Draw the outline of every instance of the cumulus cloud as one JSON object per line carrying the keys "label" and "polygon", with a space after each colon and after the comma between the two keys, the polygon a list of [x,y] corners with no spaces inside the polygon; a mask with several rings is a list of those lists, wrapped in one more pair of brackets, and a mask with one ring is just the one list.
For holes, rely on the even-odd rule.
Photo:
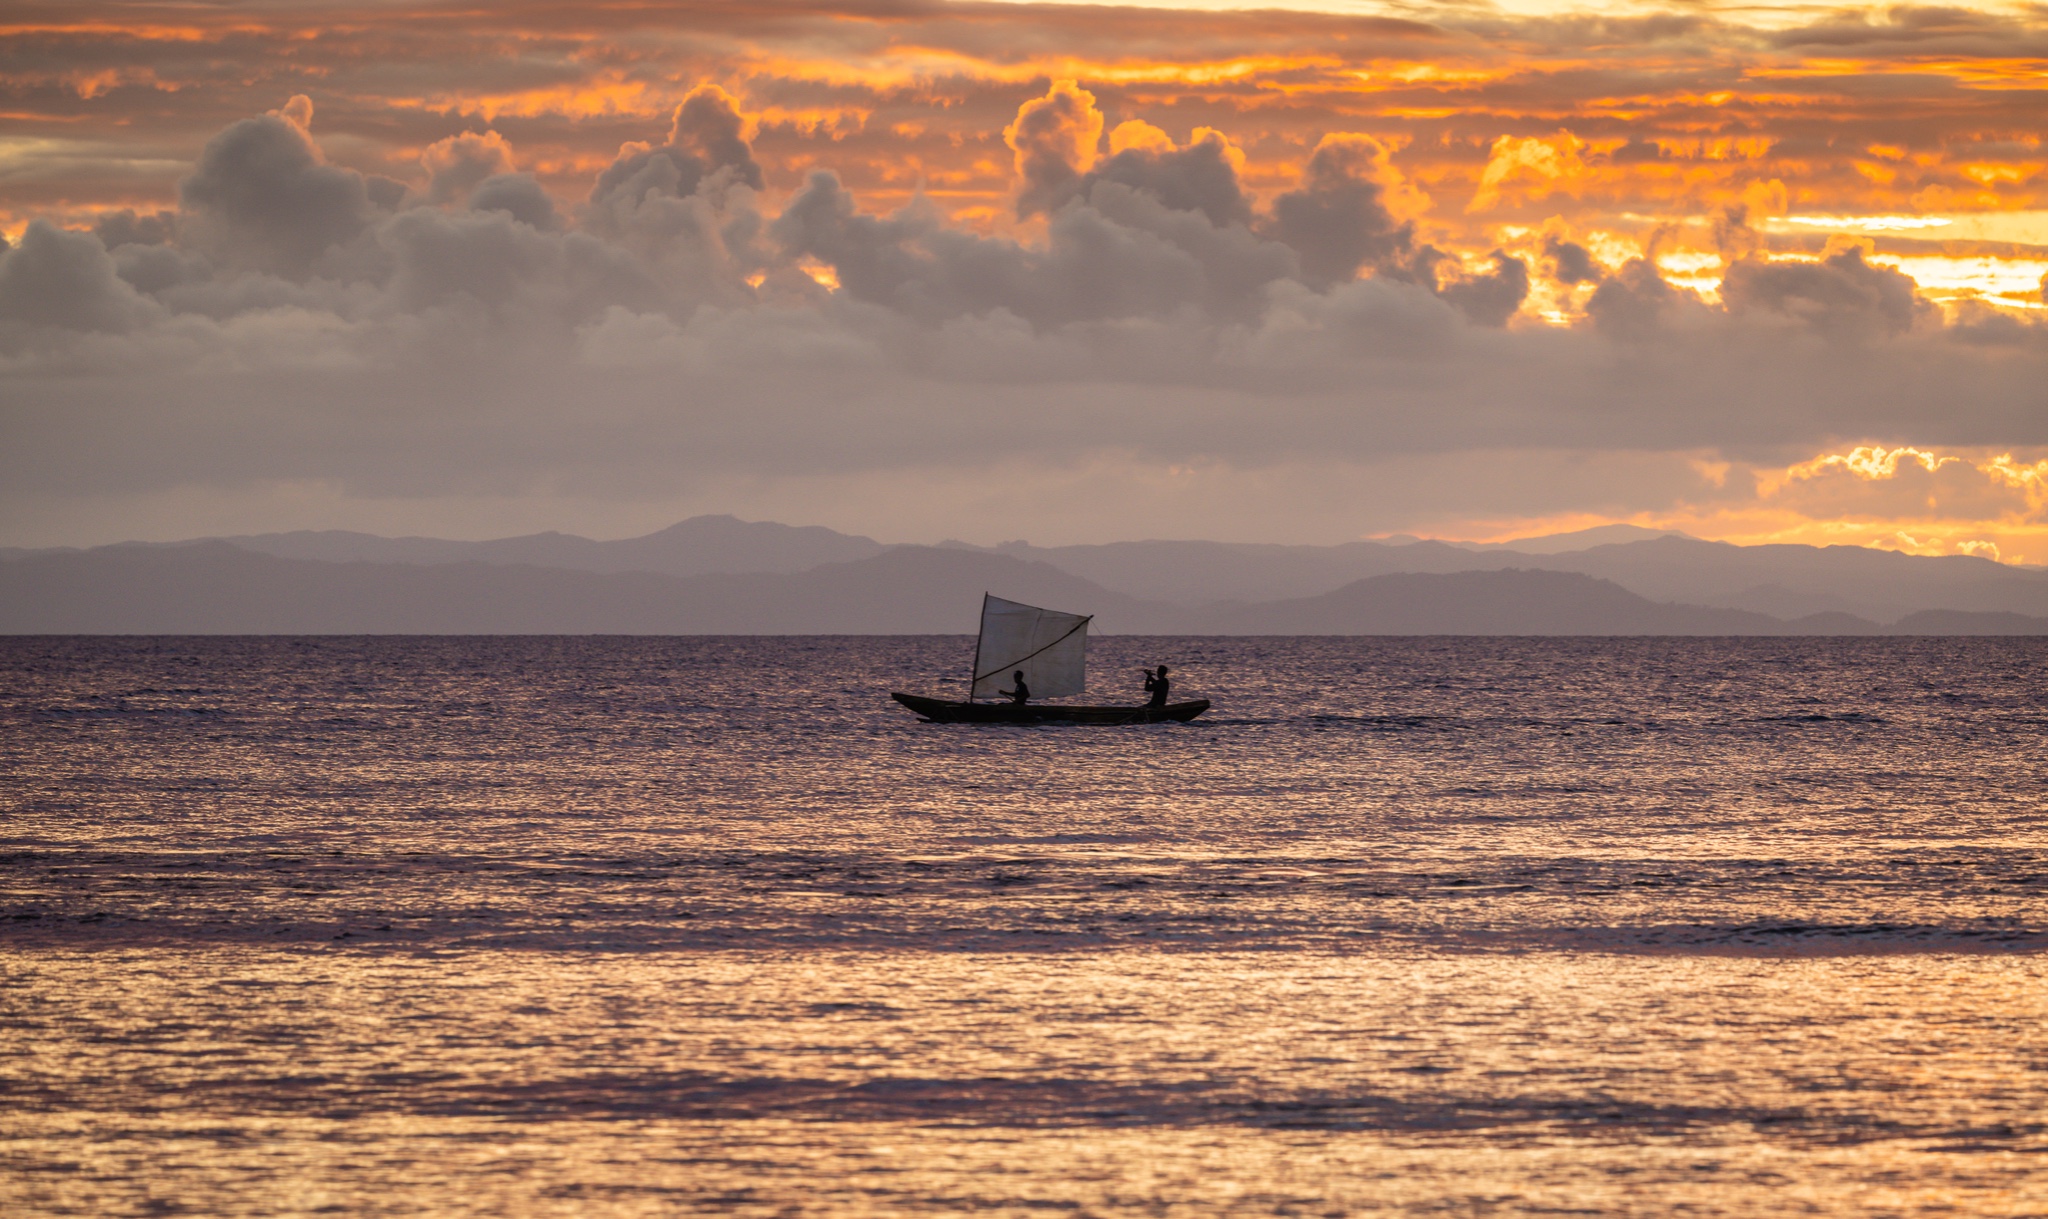
{"label": "cumulus cloud", "polygon": [[[817,170],[768,230],[792,258],[811,258],[832,268],[838,284],[855,299],[888,305],[925,320],[938,320],[973,308],[972,285],[954,285],[946,261],[919,246],[924,239],[942,232],[934,215],[910,210],[887,218],[863,213],[834,173]],[[1022,251],[1006,243],[982,243],[966,237],[966,247],[984,255],[976,260],[985,292],[1019,275]],[[970,297],[960,298],[958,287],[970,288]]]}
{"label": "cumulus cloud", "polygon": [[827,264],[848,294],[928,322],[999,310],[1043,327],[1107,318],[1240,315],[1254,304],[1262,288],[1292,272],[1290,253],[1236,225],[1218,228],[1200,210],[1171,208],[1150,192],[1107,180],[1092,187],[1086,201],[1074,200],[1051,217],[1043,247],[1029,247],[1009,238],[979,236],[945,226],[931,210],[913,207],[886,218],[863,212],[834,174],[817,172],[769,229],[790,255]]}
{"label": "cumulus cloud", "polygon": [[[652,264],[666,284],[686,300],[737,300],[747,276],[768,271],[771,255],[760,243],[765,223],[754,202],[765,181],[746,136],[750,123],[731,94],[708,83],[693,90],[674,112],[665,144],[628,143],[599,175],[577,217],[586,231],[635,253]],[[555,223],[552,205],[539,187],[501,174],[480,185],[471,199],[472,208],[496,208],[543,229]]]}
{"label": "cumulus cloud", "polygon": [[661,146],[629,142],[599,176],[589,196],[590,218],[599,225],[628,228],[634,213],[662,201],[689,197],[708,187],[713,195],[734,184],[758,191],[763,187],[762,171],[745,136],[748,120],[740,113],[737,100],[719,86],[707,84],[694,89],[675,109],[667,139]]}
{"label": "cumulus cloud", "polygon": [[1767,316],[1794,322],[1830,338],[1861,339],[1901,333],[1933,313],[1933,307],[1919,296],[1913,280],[1897,270],[1868,264],[1861,246],[1850,246],[1817,261],[1767,261],[1752,255],[1729,265],[1720,292],[1731,314]]}
{"label": "cumulus cloud", "polygon": [[1596,284],[1604,278],[1605,272],[1585,246],[1564,239],[1555,233],[1545,236],[1543,251],[1550,264],[1552,278],[1563,285]]}
{"label": "cumulus cloud", "polygon": [[[460,138],[435,146],[403,206],[380,205],[365,176],[328,163],[309,133],[310,105],[238,122],[208,143],[174,217],[104,216],[93,235],[38,222],[0,260],[0,367],[22,445],[0,446],[0,480],[15,498],[319,480],[364,495],[567,493],[630,498],[715,479],[964,485],[982,468],[1275,469],[1318,462],[1337,472],[1410,457],[1449,470],[1456,452],[1766,449],[1925,429],[1938,399],[1943,443],[2048,443],[2035,402],[2048,344],[2028,328],[1987,357],[1985,342],[1937,323],[1905,278],[1844,249],[1815,262],[1737,261],[1716,306],[1666,280],[1647,257],[1605,274],[1587,249],[1557,235],[1468,264],[1417,236],[1427,202],[1392,169],[1385,144],[1355,132],[1323,137],[1294,183],[1259,206],[1226,136],[1198,130],[1183,144],[1155,127],[1121,125],[1100,153],[1100,113],[1077,87],[1058,87],[1021,108],[1010,138],[1036,221],[1015,233],[976,231],[921,201],[873,211],[827,168],[775,194],[752,153],[749,117],[722,90],[698,89],[676,111],[662,144],[630,145],[599,174],[583,207],[563,216],[501,138]],[[1530,289],[1530,260],[1566,283],[1594,284],[1581,325],[1510,325]]]}
{"label": "cumulus cloud", "polygon": [[1300,186],[1275,198],[1267,231],[1299,254],[1304,282],[1319,289],[1354,278],[1362,268],[1399,269],[1413,255],[1415,242],[1414,222],[1397,215],[1392,201],[1413,194],[1391,163],[1386,146],[1372,137],[1353,133],[1336,133],[1324,136],[1310,156]]}
{"label": "cumulus cloud", "polygon": [[741,113],[736,99],[716,85],[706,84],[695,89],[675,108],[667,145],[693,155],[713,169],[728,169],[738,181],[758,191],[763,185],[762,172],[754,157],[746,135],[748,123]]}
{"label": "cumulus cloud", "polygon": [[494,176],[511,173],[514,167],[510,146],[501,134],[495,131],[461,133],[431,144],[422,155],[422,164],[429,174],[428,200],[437,204],[463,201],[483,181]]}
{"label": "cumulus cloud", "polygon": [[2048,462],[2021,463],[2008,454],[1979,458],[1910,446],[1857,446],[1844,453],[1828,453],[1790,467],[1767,481],[1761,497],[1771,505],[1796,511],[1810,518],[1921,522],[2006,521],[2048,524]]}
{"label": "cumulus cloud", "polygon": [[1574,194],[1591,172],[1583,157],[1587,144],[1567,129],[1548,137],[1500,136],[1493,144],[1476,193],[1467,210],[1473,212],[1489,210],[1501,204],[1510,193],[1529,199],[1541,199],[1558,190]]}
{"label": "cumulus cloud", "polygon": [[1631,259],[1596,289],[1586,304],[1586,314],[1602,333],[1621,340],[1640,340],[1651,337],[1689,312],[1688,306],[1698,305],[1697,294],[1669,283],[1649,258]]}
{"label": "cumulus cloud", "polygon": [[1151,195],[1168,209],[1199,212],[1215,227],[1251,226],[1252,202],[1238,181],[1243,155],[1221,131],[1201,127],[1185,147],[1153,141],[1123,148],[1078,178],[1076,194],[1087,198],[1096,183],[1109,182]]}
{"label": "cumulus cloud", "polygon": [[537,229],[553,229],[559,226],[560,221],[552,198],[532,175],[517,173],[500,173],[483,179],[469,192],[468,203],[472,210],[502,212]]}
{"label": "cumulus cloud", "polygon": [[484,336],[566,344],[573,328],[615,305],[648,309],[664,304],[664,295],[638,261],[626,252],[582,234],[552,235],[498,212],[443,213],[422,209],[402,213],[378,231],[378,242],[388,256],[389,276],[382,285],[382,301],[403,315],[435,314],[470,319],[488,327]]}
{"label": "cumulus cloud", "polygon": [[1492,270],[1482,274],[1464,274],[1439,287],[1440,295],[1476,324],[1495,327],[1504,326],[1520,309],[1529,292],[1530,282],[1527,266],[1523,261],[1497,249],[1491,255]]}
{"label": "cumulus cloud", "polygon": [[19,245],[0,259],[0,320],[21,326],[118,333],[132,330],[160,312],[116,274],[115,265],[102,242],[90,235],[62,230],[40,219],[28,226]]}
{"label": "cumulus cloud", "polygon": [[165,210],[140,215],[131,208],[99,214],[95,219],[93,231],[107,249],[112,250],[125,245],[157,246],[168,243],[175,235],[176,215]]}
{"label": "cumulus cloud", "polygon": [[206,143],[194,172],[179,185],[180,205],[190,223],[190,240],[205,246],[223,264],[303,276],[322,253],[358,235],[369,225],[375,210],[366,176],[349,169],[328,165],[308,131],[313,104],[299,95],[279,111],[235,123]]}
{"label": "cumulus cloud", "polygon": [[1071,196],[1079,186],[1080,175],[1094,165],[1105,121],[1093,95],[1072,80],[1060,80],[1043,97],[1026,102],[1003,132],[1005,143],[1013,150],[1016,171],[1023,184],[1016,201],[1020,217],[1051,211]]}

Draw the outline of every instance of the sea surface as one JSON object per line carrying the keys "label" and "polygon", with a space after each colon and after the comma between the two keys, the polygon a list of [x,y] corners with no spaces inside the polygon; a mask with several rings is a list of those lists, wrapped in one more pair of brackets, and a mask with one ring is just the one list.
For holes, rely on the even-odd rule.
{"label": "sea surface", "polygon": [[972,640],[924,638],[0,639],[0,1211],[10,1216],[1300,1215],[2013,1216],[2048,1214],[2048,641],[2023,639],[1096,639],[1096,699],[1137,702],[1139,665],[1172,664],[1177,696],[1215,700],[1195,725],[990,727],[925,725],[886,699],[891,688],[957,696]]}

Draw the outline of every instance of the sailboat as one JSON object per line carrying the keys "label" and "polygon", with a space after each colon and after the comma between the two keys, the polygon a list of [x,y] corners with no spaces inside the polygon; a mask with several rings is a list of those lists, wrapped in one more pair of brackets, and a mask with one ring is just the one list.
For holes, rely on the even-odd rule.
{"label": "sailboat", "polygon": [[1033,697],[1063,697],[1082,693],[1085,687],[1087,627],[1093,617],[1045,609],[999,598],[985,593],[968,702],[954,702],[894,691],[890,697],[928,721],[947,723],[1018,723],[1073,722],[1095,724],[1126,724],[1192,720],[1210,707],[1209,700],[1195,700],[1158,706],[1093,706],[977,700],[1004,696],[1003,687],[1021,673]]}

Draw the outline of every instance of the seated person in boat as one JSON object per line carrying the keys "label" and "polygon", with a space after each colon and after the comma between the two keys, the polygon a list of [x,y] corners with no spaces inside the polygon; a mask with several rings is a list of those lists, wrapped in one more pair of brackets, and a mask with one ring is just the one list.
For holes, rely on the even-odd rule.
{"label": "seated person in boat", "polygon": [[1148,707],[1164,707],[1167,703],[1170,687],[1167,665],[1157,666],[1156,674],[1147,671],[1144,680],[1144,689],[1150,696]]}
{"label": "seated person in boat", "polygon": [[1024,677],[1024,673],[1020,670],[1013,673],[1014,690],[1002,690],[998,693],[1011,699],[1013,703],[1020,705],[1025,704],[1031,696]]}

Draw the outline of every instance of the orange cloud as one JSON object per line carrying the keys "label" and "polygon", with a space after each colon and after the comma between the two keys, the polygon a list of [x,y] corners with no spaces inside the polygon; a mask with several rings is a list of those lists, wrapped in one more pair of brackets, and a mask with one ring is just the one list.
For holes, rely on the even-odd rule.
{"label": "orange cloud", "polygon": [[1030,207],[1035,199],[1048,199],[1094,165],[1105,121],[1093,94],[1080,88],[1074,80],[1060,80],[1043,96],[1023,103],[1011,124],[1003,129],[1004,142],[1014,151],[1016,173],[1025,182],[1019,208]]}
{"label": "orange cloud", "polygon": [[[1386,200],[1399,215],[1420,217],[1422,192],[1470,204],[1431,212],[1418,236],[1465,261],[1485,259],[1508,224],[1532,228],[1558,215],[1616,266],[1657,244],[1660,261],[1694,259],[1701,289],[1723,253],[1818,254],[1796,234],[1716,229],[1717,215],[1739,205],[1750,216],[1951,213],[2048,208],[2038,115],[2048,16],[2031,10],[1893,15],[1812,7],[1790,24],[1750,28],[1735,12],[1696,13],[1682,26],[1424,10],[1413,20],[1303,12],[1226,12],[1057,5],[846,6],[813,1],[678,9],[630,0],[506,0],[482,23],[467,9],[252,0],[228,10],[184,6],[131,23],[130,9],[80,0],[18,0],[0,31],[0,54],[17,66],[16,138],[0,147],[0,230],[16,233],[38,213],[88,224],[94,209],[169,207],[190,152],[224,123],[298,93],[318,101],[339,164],[424,182],[419,150],[485,127],[518,144],[523,166],[562,200],[579,199],[622,143],[658,141],[668,115],[704,80],[745,93],[767,190],[788,193],[813,169],[829,168],[873,208],[895,209],[917,192],[955,219],[997,229],[1014,223],[1018,178],[1042,193],[1053,176],[1084,173],[1102,153],[1161,148],[1187,131],[1221,132],[1244,184],[1264,202],[1291,188],[1312,150],[1333,133],[1360,133],[1386,149],[1385,174],[1415,193]],[[1876,235],[1878,259],[1928,255],[1904,232]],[[2048,252],[2003,247],[1984,257],[2039,258]]]}
{"label": "orange cloud", "polygon": [[1491,541],[1619,523],[1678,530],[1700,537],[1749,545],[1781,543],[1866,546],[1924,555],[1968,554],[2008,563],[2048,563],[2048,457],[2021,457],[2003,450],[1956,452],[1918,446],[1861,445],[1780,467],[1758,467],[1703,455],[1691,460],[1694,486],[1676,504],[1658,509],[1618,513],[1576,512],[1440,527],[1444,535]]}
{"label": "orange cloud", "polygon": [[1785,541],[1873,546],[1922,554],[1972,554],[2008,562],[2048,561],[2048,458],[2029,460],[2007,452],[1946,452],[1915,446],[1866,445],[1818,456],[1780,469],[1751,470],[1744,484],[1755,489],[1749,497],[1738,493],[1720,502],[1658,517],[1663,524],[1738,542]]}
{"label": "orange cloud", "polygon": [[1540,200],[1555,190],[1577,193],[1589,170],[1581,155],[1587,144],[1568,131],[1561,130],[1551,137],[1525,137],[1503,136],[1495,141],[1480,179],[1479,190],[1468,207],[1468,212],[1486,211],[1498,205],[1506,188],[1520,186],[1523,197]]}

